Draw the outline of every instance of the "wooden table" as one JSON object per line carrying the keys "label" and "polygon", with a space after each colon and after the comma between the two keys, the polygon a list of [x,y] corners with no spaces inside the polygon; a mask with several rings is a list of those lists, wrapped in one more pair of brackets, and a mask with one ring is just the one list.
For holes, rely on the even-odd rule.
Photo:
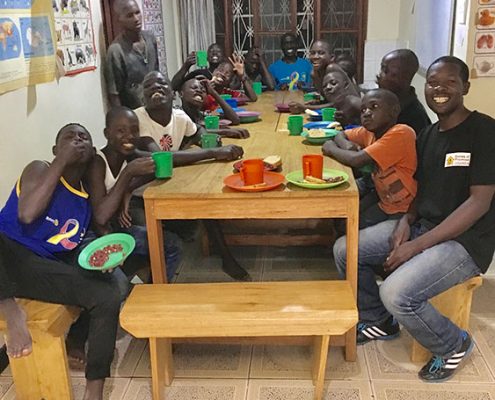
{"label": "wooden table", "polygon": [[[232,174],[232,162],[206,162],[174,169],[173,178],[167,181],[156,182],[145,190],[144,197],[150,254],[152,278],[154,283],[165,283],[166,279],[163,241],[162,220],[173,219],[290,219],[313,218],[347,218],[347,279],[350,283],[356,298],[357,288],[357,263],[359,202],[358,191],[350,169],[325,156],[324,167],[344,170],[351,177],[349,182],[328,190],[309,190],[287,184],[271,191],[252,193],[238,192],[223,186],[223,178]],[[262,111],[262,121],[244,125],[251,132],[251,137],[243,140],[223,139],[224,144],[238,144],[244,148],[244,158],[262,158],[276,153],[282,157],[284,174],[301,168],[301,158],[303,154],[321,153],[321,148],[302,144],[302,138],[298,136],[289,136],[286,130],[287,114],[280,114],[274,111],[274,104],[282,100],[279,93],[268,92],[259,97],[258,102],[246,106],[247,110]],[[346,336],[346,360],[355,360],[356,354],[355,330],[351,329]]]}

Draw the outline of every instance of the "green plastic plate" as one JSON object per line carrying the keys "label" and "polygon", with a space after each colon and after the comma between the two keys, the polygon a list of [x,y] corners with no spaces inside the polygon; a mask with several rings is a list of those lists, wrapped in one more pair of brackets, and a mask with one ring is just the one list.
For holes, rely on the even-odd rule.
{"label": "green plastic plate", "polygon": [[323,178],[326,179],[332,177],[342,176],[344,178],[342,181],[331,183],[324,183],[320,184],[314,183],[307,183],[303,182],[303,170],[292,171],[286,175],[286,180],[291,183],[298,186],[309,189],[325,189],[337,186],[343,183],[348,181],[349,177],[345,172],[337,170],[324,168],[323,173]]}
{"label": "green plastic plate", "polygon": [[336,136],[340,131],[333,129],[323,129],[325,133],[325,137],[312,138],[314,137],[309,137],[308,132],[307,130],[303,130],[301,136],[310,143],[315,144],[322,144],[329,140],[330,139]]}
{"label": "green plastic plate", "polygon": [[[116,233],[103,236],[93,241],[83,249],[78,258],[78,262],[81,267],[88,270],[98,270],[100,271],[110,269],[116,267],[124,262],[127,257],[131,254],[135,247],[135,240],[131,235],[123,233]],[[124,251],[109,254],[109,258],[102,267],[94,267],[89,264],[89,261],[94,252],[98,250],[103,250],[107,245],[120,244]]]}

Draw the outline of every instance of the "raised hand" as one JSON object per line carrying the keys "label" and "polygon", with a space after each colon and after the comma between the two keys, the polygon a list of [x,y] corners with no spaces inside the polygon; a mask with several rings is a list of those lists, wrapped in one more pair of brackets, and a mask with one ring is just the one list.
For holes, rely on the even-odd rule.
{"label": "raised hand", "polygon": [[232,57],[229,57],[229,61],[233,64],[234,70],[239,77],[243,77],[245,72],[244,61],[242,57],[235,54],[233,54]]}
{"label": "raised hand", "polygon": [[192,51],[187,57],[184,63],[184,64],[187,68],[188,69],[195,64],[196,64],[196,52]]}

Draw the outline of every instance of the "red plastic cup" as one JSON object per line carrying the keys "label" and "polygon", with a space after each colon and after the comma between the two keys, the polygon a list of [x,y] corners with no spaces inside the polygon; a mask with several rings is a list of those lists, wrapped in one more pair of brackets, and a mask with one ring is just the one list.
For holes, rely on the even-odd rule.
{"label": "red plastic cup", "polygon": [[323,171],[323,155],[310,154],[312,155],[303,155],[302,160],[303,169],[303,173],[304,179],[307,175],[317,178],[322,179]]}
{"label": "red plastic cup", "polygon": [[259,159],[247,159],[249,160],[244,160],[242,166],[239,171],[240,171],[241,178],[244,182],[245,186],[253,185],[263,183],[264,179],[264,165],[263,160]]}

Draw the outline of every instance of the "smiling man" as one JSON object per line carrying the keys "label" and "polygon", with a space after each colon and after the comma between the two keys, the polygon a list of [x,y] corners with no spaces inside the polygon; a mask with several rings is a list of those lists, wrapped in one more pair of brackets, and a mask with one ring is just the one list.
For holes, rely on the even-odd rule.
{"label": "smiling man", "polygon": [[[407,213],[398,221],[386,221],[361,231],[359,235],[358,278],[358,307],[361,322],[358,326],[358,344],[372,340],[385,340],[397,337],[400,323],[420,344],[434,355],[418,373],[420,379],[430,382],[448,381],[471,354],[474,344],[470,334],[439,313],[428,301],[434,296],[487,270],[495,249],[495,164],[492,159],[495,149],[495,120],[488,116],[467,109],[462,102],[470,87],[468,66],[460,59],[446,55],[434,61],[427,71],[425,93],[428,106],[437,114],[439,121],[423,130],[417,140],[418,169],[415,176],[418,182],[418,194]],[[345,275],[345,238],[340,238],[334,248],[335,261],[340,272]],[[379,288],[376,282],[374,270],[382,266],[390,274]]]}
{"label": "smiling man", "polygon": [[268,69],[275,81],[276,89],[287,89],[291,81],[291,74],[297,71],[298,77],[298,82],[304,84],[311,82],[311,75],[312,67],[310,62],[303,58],[298,57],[297,53],[298,45],[298,39],[296,35],[292,33],[287,33],[281,36],[281,49],[283,53],[282,59],[276,61],[270,65]]}
{"label": "smiling man", "polygon": [[122,32],[116,37],[108,49],[105,67],[105,75],[109,102],[113,106],[122,105],[134,109],[143,105],[142,83],[145,75],[149,72],[159,69],[157,43],[153,34],[142,30],[142,15],[138,5],[134,0],[117,0],[114,5],[114,10],[118,16],[118,20],[122,28]]}

